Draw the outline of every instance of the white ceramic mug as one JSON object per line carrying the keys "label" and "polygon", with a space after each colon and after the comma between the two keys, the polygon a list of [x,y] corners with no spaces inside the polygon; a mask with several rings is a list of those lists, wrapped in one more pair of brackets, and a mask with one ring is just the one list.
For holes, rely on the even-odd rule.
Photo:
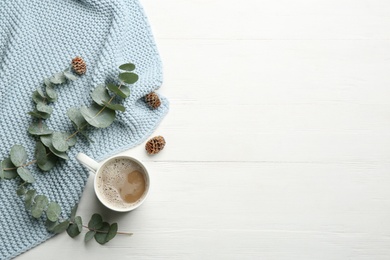
{"label": "white ceramic mug", "polygon": [[[149,190],[150,184],[150,178],[147,170],[144,164],[138,160],[132,157],[123,155],[113,156],[109,158],[102,163],[97,162],[88,156],[80,152],[76,157],[79,162],[90,170],[95,173],[94,184],[94,190],[96,195],[101,203],[111,210],[119,212],[127,212],[135,209],[139,207],[145,200]],[[135,202],[130,204],[126,204],[125,208],[114,205],[105,199],[103,197],[98,191],[98,179],[101,175],[106,166],[110,164],[114,159],[125,159],[130,161],[138,166],[142,169],[143,176],[145,181],[145,190],[141,197]]]}

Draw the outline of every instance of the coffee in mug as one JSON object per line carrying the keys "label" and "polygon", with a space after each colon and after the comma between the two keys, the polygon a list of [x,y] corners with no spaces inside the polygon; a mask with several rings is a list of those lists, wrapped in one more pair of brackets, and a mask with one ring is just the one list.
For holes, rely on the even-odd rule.
{"label": "coffee in mug", "polygon": [[145,178],[145,174],[142,168],[131,160],[124,157],[122,158],[115,158],[106,163],[100,174],[97,177],[97,193],[100,198],[116,208],[121,208],[125,209],[137,202],[141,199],[145,192],[147,184]]}
{"label": "coffee in mug", "polygon": [[150,182],[148,172],[143,164],[134,158],[129,156],[113,156],[101,164],[98,163],[83,153],[79,153],[77,156],[78,161],[91,170],[96,173],[94,183],[95,192],[99,200],[107,207],[115,211],[123,212],[132,210],[140,206],[145,199],[149,190]]}

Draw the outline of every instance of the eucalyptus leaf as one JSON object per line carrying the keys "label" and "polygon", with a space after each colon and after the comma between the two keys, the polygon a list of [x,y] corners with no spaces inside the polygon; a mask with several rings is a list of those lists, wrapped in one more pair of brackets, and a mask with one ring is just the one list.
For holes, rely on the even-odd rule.
{"label": "eucalyptus leaf", "polygon": [[53,228],[52,232],[57,234],[60,233],[64,232],[68,227],[70,223],[69,220],[65,220],[65,221],[60,223]]}
{"label": "eucalyptus leaf", "polygon": [[107,90],[104,85],[98,85],[93,91],[91,94],[92,99],[99,105],[103,106],[103,102],[105,101],[108,102],[111,98],[111,96],[109,95]]}
{"label": "eucalyptus leaf", "polygon": [[134,84],[138,79],[138,75],[134,73],[130,72],[123,72],[125,73],[120,73],[119,75],[119,79],[125,83],[130,84]]}
{"label": "eucalyptus leaf", "polygon": [[74,146],[76,144],[77,140],[76,135],[74,135],[72,136],[71,134],[67,133],[63,133],[66,137],[66,141],[69,147]]}
{"label": "eucalyptus leaf", "polygon": [[40,139],[43,144],[47,147],[50,147],[48,146],[52,145],[52,135],[46,135],[44,136],[40,136]]}
{"label": "eucalyptus leaf", "polygon": [[127,71],[133,71],[135,69],[135,65],[131,63],[125,63],[127,64],[123,64],[119,66],[119,69]]}
{"label": "eucalyptus leaf", "polygon": [[46,172],[51,170],[55,165],[58,157],[57,158],[54,154],[51,154],[47,155],[47,160],[43,163],[39,163],[37,164],[38,166],[41,170]]}
{"label": "eucalyptus leaf", "polygon": [[27,159],[27,155],[26,151],[24,147],[20,145],[14,145],[11,149],[10,154],[10,158],[13,164],[18,167],[23,165],[26,161]]}
{"label": "eucalyptus leaf", "polygon": [[111,224],[106,238],[106,242],[110,241],[112,239],[116,236],[118,229],[118,224],[116,223],[112,223],[114,224]]}
{"label": "eucalyptus leaf", "polygon": [[44,81],[45,86],[47,87],[52,86],[52,83],[50,82],[50,78],[45,78]]}
{"label": "eucalyptus leaf", "polygon": [[53,102],[57,101],[58,97],[57,93],[52,85],[51,84],[46,86],[46,90],[48,101]]}
{"label": "eucalyptus leaf", "polygon": [[74,222],[77,226],[79,231],[81,232],[83,227],[82,222],[82,218],[80,216],[76,216],[74,219]]}
{"label": "eucalyptus leaf", "polygon": [[63,133],[58,132],[54,132],[52,135],[52,144],[55,149],[60,152],[64,152],[68,150],[69,146],[67,142],[66,137]]}
{"label": "eucalyptus leaf", "polygon": [[80,232],[76,224],[70,224],[66,230],[69,236],[73,238],[79,235],[80,233]]}
{"label": "eucalyptus leaf", "polygon": [[[107,238],[108,232],[110,228],[110,227],[109,223],[105,222],[103,222],[103,224],[101,228],[98,229],[100,230],[96,232],[95,236],[94,236],[96,241],[100,244],[105,244],[107,242]],[[98,232],[101,231],[103,232]]]}
{"label": "eucalyptus leaf", "polygon": [[44,145],[40,142],[38,141],[36,144],[35,154],[35,158],[36,158],[38,164],[45,164],[47,161],[46,149]]}
{"label": "eucalyptus leaf", "polygon": [[117,104],[113,104],[105,102],[104,101],[104,105],[108,108],[114,110],[118,110],[122,112],[125,112],[125,107],[123,105]]}
{"label": "eucalyptus leaf", "polygon": [[38,103],[36,106],[36,110],[40,112],[45,113],[50,115],[53,111],[53,108],[49,106],[44,103],[40,102],[42,103]]}
{"label": "eucalyptus leaf", "polygon": [[17,191],[17,195],[20,196],[25,195],[27,191],[25,187],[22,185],[18,187]]}
{"label": "eucalyptus leaf", "polygon": [[126,86],[122,85],[120,88],[114,84],[112,83],[108,83],[107,86],[108,89],[117,95],[123,98],[127,98],[130,94],[130,89]]}
{"label": "eucalyptus leaf", "polygon": [[42,87],[38,87],[36,90],[39,95],[43,98],[45,98],[45,95],[42,89],[40,88]]}
{"label": "eucalyptus leaf", "polygon": [[32,207],[31,211],[32,215],[34,218],[38,218],[41,217],[42,214],[46,208],[48,203],[48,200],[46,196],[42,195],[37,195],[34,200],[36,201]]}
{"label": "eucalyptus leaf", "polygon": [[105,128],[111,125],[112,123],[115,119],[115,111],[108,109],[106,109],[96,104],[94,104],[90,107],[81,107],[80,111],[83,116],[88,123],[93,126],[99,128]]}
{"label": "eucalyptus leaf", "polygon": [[102,218],[100,214],[99,214],[96,213],[92,215],[90,220],[88,224],[88,228],[91,229],[99,229],[103,226],[103,222]]}
{"label": "eucalyptus leaf", "polygon": [[28,112],[28,114],[36,118],[42,119],[46,119],[50,117],[50,114],[44,113],[39,111],[35,109],[35,110]]}
{"label": "eucalyptus leaf", "polygon": [[73,221],[74,221],[74,217],[75,218],[78,206],[78,204],[75,204],[71,211],[70,220]]}
{"label": "eucalyptus leaf", "polygon": [[46,229],[51,232],[53,231],[54,227],[58,225],[59,224],[58,221],[50,221],[48,218],[45,223]]}
{"label": "eucalyptus leaf", "polygon": [[[1,160],[1,169],[3,172],[4,179],[13,179],[17,177],[18,176],[17,171],[15,166],[11,161],[9,158],[5,158],[2,162]],[[10,170],[11,169],[13,170]]]}
{"label": "eucalyptus leaf", "polygon": [[85,120],[80,111],[78,108],[72,107],[67,112],[67,114],[70,119],[74,124],[78,130],[81,128],[85,127],[87,124],[86,120]]}
{"label": "eucalyptus leaf", "polygon": [[36,195],[36,191],[32,189],[27,191],[24,198],[25,204],[26,209],[29,209],[32,205],[34,203],[34,199]]}
{"label": "eucalyptus leaf", "polygon": [[1,163],[0,165],[0,180],[4,179],[5,177],[5,176]]}
{"label": "eucalyptus leaf", "polygon": [[46,215],[49,220],[53,222],[57,221],[59,217],[61,212],[61,208],[58,203],[54,202],[50,202],[48,206],[46,211]]}
{"label": "eucalyptus leaf", "polygon": [[84,241],[87,242],[91,240],[94,236],[96,233],[95,231],[91,230],[86,233]]}
{"label": "eucalyptus leaf", "polygon": [[70,72],[69,71],[65,71],[63,72],[65,77],[70,80],[75,81],[73,80],[77,80],[77,77]]}
{"label": "eucalyptus leaf", "polygon": [[45,98],[41,96],[37,90],[35,90],[32,95],[32,97],[33,101],[37,104],[45,101]]}
{"label": "eucalyptus leaf", "polygon": [[65,152],[61,152],[57,151],[52,145],[48,147],[51,152],[56,156],[63,159],[68,160],[69,158],[69,157]]}
{"label": "eucalyptus leaf", "polygon": [[28,131],[29,133],[33,135],[47,135],[52,133],[53,131],[48,128],[47,125],[41,122],[34,122],[29,126]]}
{"label": "eucalyptus leaf", "polygon": [[61,84],[65,82],[66,80],[66,78],[63,72],[59,72],[61,73],[56,73],[50,78],[50,82],[54,84]]}
{"label": "eucalyptus leaf", "polygon": [[47,135],[45,136],[40,136],[40,139],[43,144],[47,147],[48,147],[51,152],[58,157],[59,157],[66,160],[70,158],[68,156],[65,152],[61,152],[55,149],[52,143],[52,135]]}
{"label": "eucalyptus leaf", "polygon": [[34,177],[33,177],[28,169],[23,167],[19,167],[18,169],[17,167],[17,171],[18,175],[22,178],[21,179],[28,183],[34,183],[35,181]]}

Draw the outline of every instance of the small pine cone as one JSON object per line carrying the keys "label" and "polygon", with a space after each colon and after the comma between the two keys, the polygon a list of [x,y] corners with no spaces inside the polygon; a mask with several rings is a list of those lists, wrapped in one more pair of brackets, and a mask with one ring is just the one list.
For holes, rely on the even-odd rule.
{"label": "small pine cone", "polygon": [[151,139],[146,143],[145,148],[148,154],[156,154],[162,150],[163,150],[164,147],[166,143],[164,138],[161,136],[156,136]]}
{"label": "small pine cone", "polygon": [[159,97],[155,92],[151,92],[145,96],[145,102],[153,109],[154,109],[158,108],[161,104],[160,98]]}
{"label": "small pine cone", "polygon": [[85,61],[80,57],[78,56],[79,57],[75,57],[72,61],[72,67],[75,73],[79,75],[85,74],[87,69]]}

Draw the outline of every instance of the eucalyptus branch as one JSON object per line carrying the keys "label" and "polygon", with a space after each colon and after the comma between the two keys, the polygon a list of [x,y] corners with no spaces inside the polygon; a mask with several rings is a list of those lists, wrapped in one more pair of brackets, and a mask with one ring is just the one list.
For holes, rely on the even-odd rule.
{"label": "eucalyptus branch", "polygon": [[[72,133],[52,131],[43,121],[49,118],[54,109],[48,105],[58,100],[58,96],[53,86],[64,84],[68,80],[74,80],[78,78],[70,72],[70,68],[55,74],[51,77],[44,79],[44,90],[40,87],[33,92],[32,98],[36,106],[34,110],[28,113],[35,119],[28,128],[28,132],[37,139],[35,154],[35,159],[27,162],[27,154],[25,148],[20,145],[14,145],[11,149],[9,158],[3,159],[0,163],[0,179],[11,179],[19,177],[24,182],[17,188],[17,194],[24,198],[26,209],[31,211],[31,215],[35,218],[41,218],[45,212],[47,230],[54,233],[60,233],[66,230],[71,237],[77,236],[81,231],[83,226],[89,229],[85,237],[85,241],[90,240],[93,236],[98,243],[103,244],[109,241],[117,234],[131,235],[133,233],[118,232],[116,223],[111,224],[104,222],[99,214],[94,214],[89,222],[88,226],[82,225],[81,216],[75,216],[77,204],[73,210],[69,219],[60,222],[62,209],[59,204],[48,199],[45,195],[37,195],[35,190],[27,190],[25,186],[36,181],[27,167],[35,163],[43,171],[48,171],[52,169],[58,159],[68,159],[67,151],[77,143],[77,134],[81,133],[86,139],[90,140],[84,128],[91,126],[98,128],[105,128],[111,125],[115,119],[117,111],[125,112],[125,106],[118,104],[111,104],[115,97],[127,98],[130,94],[130,90],[125,84],[134,84],[138,79],[138,75],[132,72],[135,68],[134,64],[129,63],[120,65],[119,69],[123,71],[118,76],[120,83],[119,87],[112,83],[97,86],[91,93],[94,103],[89,107],[71,108],[66,112],[76,130]],[[85,63],[79,56],[72,60],[73,71],[79,75],[84,74],[86,70]]]}

